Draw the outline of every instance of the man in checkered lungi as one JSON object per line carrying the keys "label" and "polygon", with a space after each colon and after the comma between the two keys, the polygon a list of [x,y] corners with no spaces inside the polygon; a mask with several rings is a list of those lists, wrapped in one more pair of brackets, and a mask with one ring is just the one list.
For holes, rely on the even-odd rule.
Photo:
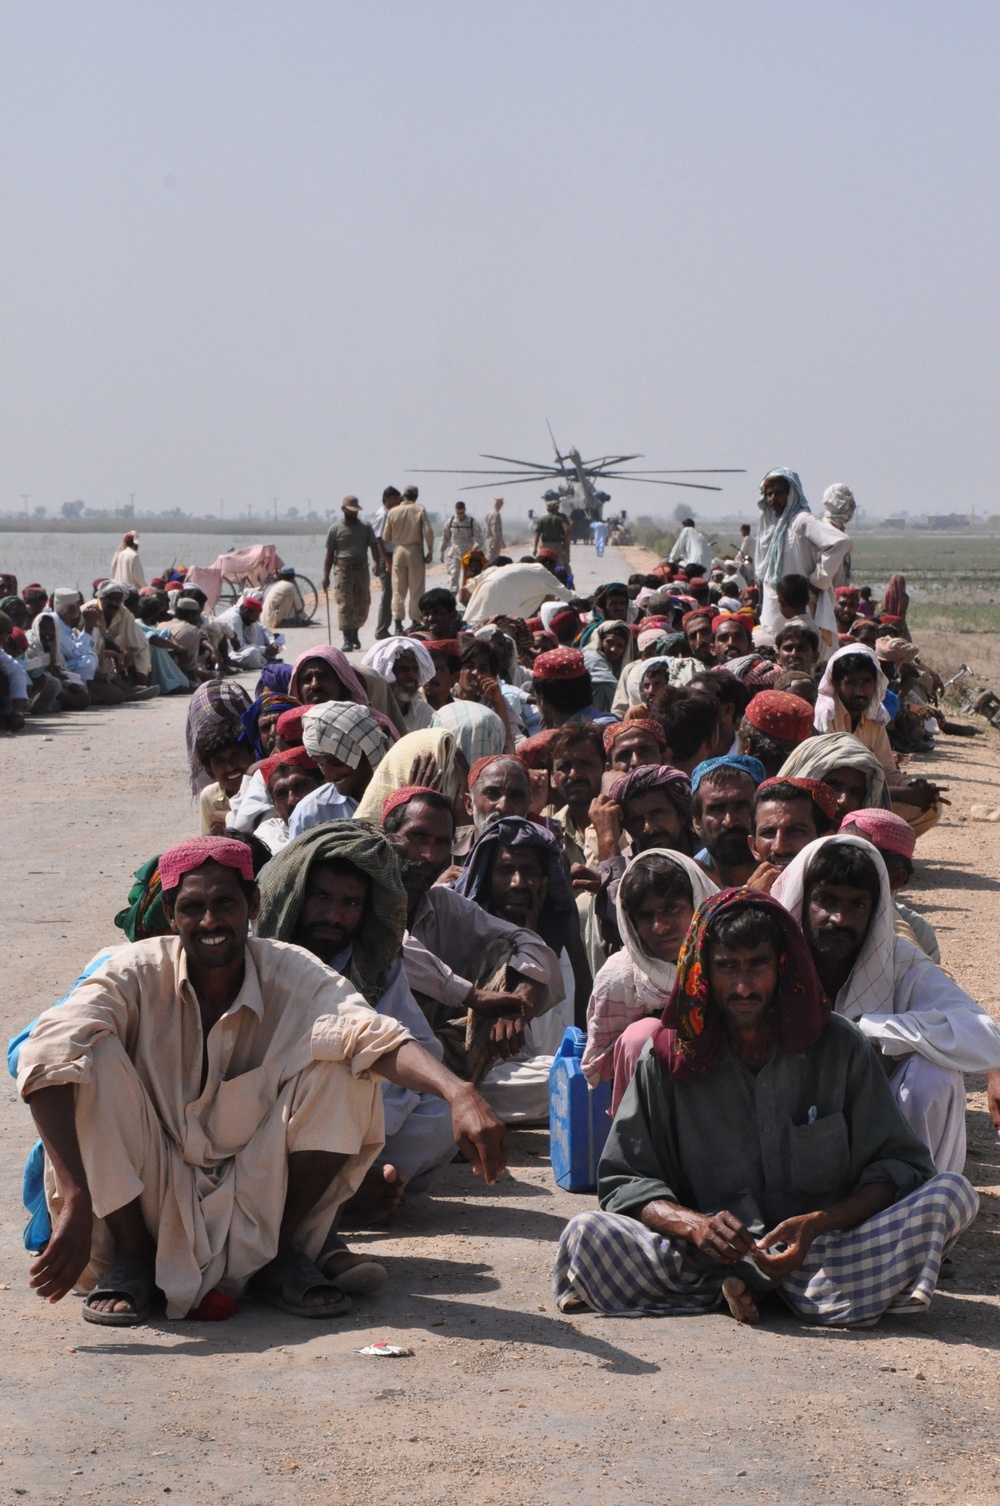
{"label": "man in checkered lungi", "polygon": [[711,1311],[724,1301],[738,1321],[758,1322],[760,1297],[773,1290],[802,1320],[829,1325],[871,1325],[886,1311],[923,1311],[931,1301],[944,1252],[975,1217],[979,1198],[964,1177],[952,1171],[936,1175],[928,1151],[902,1116],[875,1051],[858,1029],[830,1010],[800,927],[776,900],[746,888],[715,893],[697,909],[682,949],[670,1002],[618,1110],[598,1173],[601,1211],[576,1215],[562,1233],[555,1268],[555,1295],[562,1311],[589,1308],[605,1314],[686,1314]]}

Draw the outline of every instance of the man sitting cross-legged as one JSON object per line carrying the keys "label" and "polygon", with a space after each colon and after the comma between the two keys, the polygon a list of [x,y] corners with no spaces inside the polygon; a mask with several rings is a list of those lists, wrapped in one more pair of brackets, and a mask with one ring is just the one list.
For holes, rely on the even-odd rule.
{"label": "man sitting cross-legged", "polygon": [[894,911],[887,867],[874,845],[858,836],[840,834],[822,838],[804,848],[774,883],[772,893],[801,924],[822,984],[837,1013],[855,1022],[881,1054],[892,1092],[906,1120],[927,1146],[938,1171],[962,1171],[966,1153],[966,1094],[962,1073],[1000,1069],[1000,1027],[915,944],[894,933]]}
{"label": "man sitting cross-legged", "polygon": [[[42,1297],[57,1302],[84,1277],[86,1321],[123,1326],[145,1321],[157,1286],[166,1296],[168,1318],[185,1318],[215,1289],[237,1297],[253,1276],[264,1300],[304,1317],[332,1317],[350,1304],[323,1269],[337,1210],[355,1190],[384,1142],[380,1077],[422,1092],[435,1084],[440,1068],[396,1021],[375,1014],[350,984],[295,947],[247,937],[259,902],[247,846],[229,839],[203,836],[168,851],[159,860],[163,907],[174,935],[141,941],[109,958],[59,1006],[42,1013],[20,1047],[17,1079],[45,1146],[53,1235],[31,1269],[31,1284]],[[503,1159],[483,1143],[482,1170],[492,1179]]]}
{"label": "man sitting cross-legged", "polygon": [[[409,989],[400,954],[406,920],[406,898],[395,853],[387,839],[371,822],[345,819],[306,831],[283,850],[261,873],[261,908],[255,929],[258,936],[297,943],[353,983],[379,1014],[396,1020],[440,1063],[444,1052]],[[501,1124],[475,1089],[440,1065],[433,1086],[419,1093],[387,1082],[382,1087],[386,1143],[345,1212],[352,1220],[382,1221],[396,1210],[405,1188],[417,1190],[428,1185],[433,1172],[454,1159],[456,1143],[465,1143],[471,1132],[500,1146],[505,1135]]]}
{"label": "man sitting cross-legged", "polygon": [[[579,936],[576,908],[558,839],[536,821],[509,815],[489,824],[476,840],[467,865],[455,883],[455,892],[476,903],[486,914],[539,936],[559,959],[566,996],[562,1002],[535,1018],[522,1014],[492,1022],[486,1017],[470,1016],[471,1030],[462,1022],[466,1061],[474,1081],[481,1081],[483,1094],[506,1122],[544,1120],[548,1113],[550,1070],[567,1026],[574,1023],[574,992],[580,1020],[584,1018],[590,989],[576,984],[571,959],[572,939]],[[498,951],[502,963],[510,946],[504,941]],[[505,1039],[510,1053],[508,1057],[500,1047]]]}
{"label": "man sitting cross-legged", "polygon": [[879,1062],[857,1029],[831,1013],[801,932],[791,916],[771,897],[743,888],[714,895],[699,907],[682,949],[670,1002],[618,1110],[599,1168],[600,1212],[578,1214],[562,1234],[555,1269],[555,1295],[563,1311],[587,1307],[603,1313],[672,1315],[710,1311],[724,1300],[739,1321],[757,1321],[759,1293],[775,1289],[799,1317],[822,1325],[871,1324],[885,1311],[922,1311],[932,1299],[944,1251],[975,1216],[979,1199],[965,1178],[953,1172],[936,1175],[926,1149],[900,1114]]}
{"label": "man sitting cross-legged", "polygon": [[[408,787],[392,793],[383,805],[383,828],[399,856],[408,909],[404,962],[409,982],[444,1047],[446,1061],[459,1075],[470,1079],[483,1063],[469,1061],[465,1040],[479,1039],[476,1030],[467,1030],[469,1011],[491,1017],[496,1054],[507,1060],[521,1048],[526,1023],[560,1003],[567,992],[558,957],[522,919],[512,922],[437,881],[449,865],[455,824],[450,801],[432,788]],[[453,1021],[461,1015],[462,1029],[456,1033]]]}

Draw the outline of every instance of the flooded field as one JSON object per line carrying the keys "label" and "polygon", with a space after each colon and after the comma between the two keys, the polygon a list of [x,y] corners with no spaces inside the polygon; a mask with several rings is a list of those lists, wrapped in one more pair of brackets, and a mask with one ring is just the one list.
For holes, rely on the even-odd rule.
{"label": "flooded field", "polygon": [[893,572],[899,570],[905,575],[911,600],[910,627],[946,626],[961,633],[1000,630],[1000,536],[935,533],[894,535],[888,534],[860,534],[853,549],[853,576],[856,582],[870,584],[879,595]]}

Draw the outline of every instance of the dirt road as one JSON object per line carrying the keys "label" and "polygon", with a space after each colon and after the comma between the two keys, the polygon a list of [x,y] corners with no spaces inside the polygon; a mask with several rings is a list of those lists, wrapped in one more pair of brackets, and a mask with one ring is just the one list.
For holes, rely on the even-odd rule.
{"label": "dirt road", "polygon": [[[809,1331],[777,1312],[758,1330],[739,1329],[728,1317],[625,1321],[559,1315],[548,1281],[554,1245],[566,1217],[593,1201],[560,1193],[551,1181],[545,1133],[517,1134],[511,1171],[492,1192],[453,1166],[434,1195],[415,1198],[391,1235],[354,1241],[375,1248],[392,1273],[388,1290],[330,1325],[295,1320],[249,1304],[223,1325],[157,1322],[132,1332],[84,1327],[76,1298],[48,1308],[27,1291],[18,1179],[33,1133],[9,1079],[2,1103],[0,1284],[4,1345],[0,1502],[6,1502],[271,1506],[276,1503],[466,1506],[620,1506],[664,1502],[992,1503],[996,1494],[1000,1408],[997,1238],[1000,1150],[972,1082],[969,1174],[984,1194],[982,1213],[929,1313],[860,1333]],[[77,716],[2,742],[6,800],[2,849],[3,1028],[10,1033],[63,992],[98,946],[117,939],[112,923],[139,862],[195,828],[183,750],[183,699]],[[920,771],[946,777],[954,801],[945,822],[921,841],[914,901],[938,926],[946,966],[1000,1018],[996,952],[1000,827],[968,821],[972,805],[995,802],[1000,740],[992,733],[970,744],[947,741]],[[382,1338],[414,1348],[412,1359],[362,1358],[357,1349]],[[607,557],[602,579],[625,565]],[[324,636],[307,631],[296,648]]]}

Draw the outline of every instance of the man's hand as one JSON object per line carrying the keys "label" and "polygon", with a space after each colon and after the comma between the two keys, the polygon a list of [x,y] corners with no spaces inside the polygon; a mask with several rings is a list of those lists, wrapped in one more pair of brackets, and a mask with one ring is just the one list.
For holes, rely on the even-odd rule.
{"label": "man's hand", "polygon": [[759,864],[746,882],[746,887],[770,895],[774,883],[783,870],[776,864],[765,861]]}
{"label": "man's hand", "polygon": [[570,875],[572,887],[575,892],[586,892],[597,893],[601,885],[601,875],[583,864],[575,863],[570,866]]}
{"label": "man's hand", "polygon": [[497,679],[489,675],[479,674],[478,679],[478,687],[482,703],[494,710],[506,724],[508,720],[508,707]]}
{"label": "man's hand", "polygon": [[224,835],[227,826],[229,811],[213,811],[210,822],[210,835]]}
{"label": "man's hand", "polygon": [[103,619],[103,612],[101,608],[98,604],[94,603],[83,608],[82,615],[83,626],[86,631],[91,632],[96,625]]}
{"label": "man's hand", "polygon": [[432,551],[428,551],[425,556],[425,564],[430,566],[433,562],[433,556]]}
{"label": "man's hand", "polygon": [[470,1084],[465,1084],[463,1093],[455,1097],[450,1104],[453,1133],[457,1145],[471,1165],[474,1174],[483,1176],[488,1186],[493,1186],[506,1166],[507,1150],[507,1135],[506,1128],[479,1092]]}
{"label": "man's hand", "polygon": [[987,1106],[992,1122],[1000,1136],[1000,1070],[995,1069],[986,1073],[987,1087]]}
{"label": "man's hand", "polygon": [[529,769],[528,773],[531,795],[529,814],[536,816],[540,816],[546,805],[550,803],[549,779],[548,770],[544,769]]}
{"label": "man's hand", "polygon": [[415,757],[411,765],[408,782],[411,787],[415,785],[435,790],[440,790],[443,782],[443,775],[433,754],[427,753]]}
{"label": "man's hand", "polygon": [[43,1299],[56,1303],[72,1290],[90,1260],[93,1225],[93,1211],[90,1196],[86,1191],[77,1190],[68,1194],[45,1249],[29,1268],[30,1285]]}
{"label": "man's hand", "polygon": [[[758,1241],[754,1255],[754,1262],[763,1273],[778,1280],[801,1267],[815,1238],[822,1232],[826,1224],[823,1213],[813,1212],[798,1215],[785,1220]],[[772,1254],[768,1253],[773,1246],[784,1243],[787,1247],[784,1251]]]}
{"label": "man's hand", "polygon": [[920,809],[927,810],[937,802],[950,805],[950,801],[944,799],[944,791],[949,787],[939,787],[922,777],[909,780],[903,785],[890,787],[890,794],[898,794],[904,803],[916,806]]}
{"label": "man's hand", "polygon": [[329,574],[325,574],[320,585],[324,593],[328,592],[330,584],[330,578]]}
{"label": "man's hand", "polygon": [[691,1231],[685,1235],[698,1250],[717,1263],[725,1265],[735,1264],[755,1249],[755,1242],[749,1232],[738,1218],[726,1209],[710,1217],[693,1213]]}
{"label": "man's hand", "polygon": [[595,831],[598,847],[598,858],[603,861],[611,860],[619,852],[623,826],[622,810],[618,804],[602,793],[592,801],[589,810],[589,817]]}
{"label": "man's hand", "polygon": [[503,1015],[497,1018],[492,1027],[490,1037],[494,1050],[501,1059],[508,1060],[519,1052],[524,1043],[524,1030],[527,1023],[522,1014],[513,1016]]}
{"label": "man's hand", "polygon": [[524,1001],[521,995],[511,991],[472,987],[463,1002],[463,1006],[483,1015],[519,1012]]}

